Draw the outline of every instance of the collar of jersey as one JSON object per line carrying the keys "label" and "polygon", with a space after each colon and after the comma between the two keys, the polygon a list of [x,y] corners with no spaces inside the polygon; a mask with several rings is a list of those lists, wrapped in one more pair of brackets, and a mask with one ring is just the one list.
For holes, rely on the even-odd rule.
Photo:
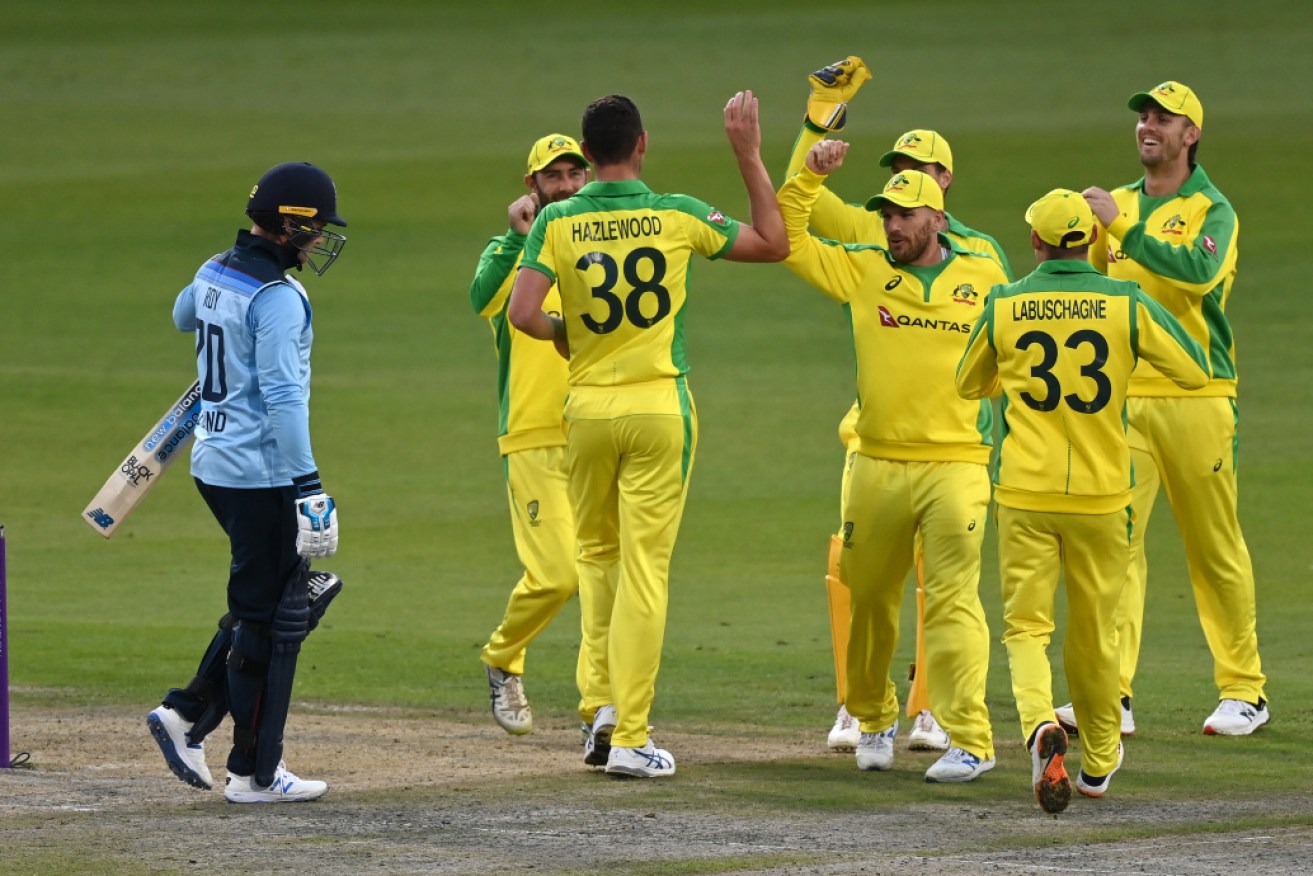
{"label": "collar of jersey", "polygon": [[577,194],[606,197],[611,196],[623,196],[646,193],[651,191],[642,180],[628,180],[606,181],[595,180],[587,183]]}
{"label": "collar of jersey", "polygon": [[[1197,193],[1212,185],[1201,165],[1196,164],[1190,175],[1175,195],[1151,198],[1154,201],[1165,201],[1177,197],[1187,197]],[[1148,197],[1144,191],[1144,176],[1131,186],[1144,197]]]}
{"label": "collar of jersey", "polygon": [[[280,246],[272,241],[254,234],[242,228],[238,233],[236,244],[236,248],[252,254],[255,258],[262,256],[273,262],[281,274],[297,266],[298,262],[294,250],[289,247]],[[258,256],[253,255],[258,252]]]}
{"label": "collar of jersey", "polygon": [[1088,260],[1080,259],[1073,260],[1067,259],[1050,259],[1039,264],[1036,269],[1037,273],[1052,274],[1077,274],[1082,273],[1101,274]]}

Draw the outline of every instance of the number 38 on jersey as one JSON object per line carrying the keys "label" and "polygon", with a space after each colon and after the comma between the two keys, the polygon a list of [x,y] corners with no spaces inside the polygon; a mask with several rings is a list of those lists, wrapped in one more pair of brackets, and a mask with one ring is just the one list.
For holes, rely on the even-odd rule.
{"label": "number 38 on jersey", "polygon": [[576,269],[599,282],[589,288],[593,301],[591,311],[582,315],[583,325],[595,334],[604,335],[615,331],[626,321],[638,328],[645,329],[658,323],[670,314],[672,307],[670,291],[663,284],[666,274],[666,257],[661,250],[651,247],[638,247],[628,253],[619,264],[611,254],[595,251],[582,255],[575,264]]}

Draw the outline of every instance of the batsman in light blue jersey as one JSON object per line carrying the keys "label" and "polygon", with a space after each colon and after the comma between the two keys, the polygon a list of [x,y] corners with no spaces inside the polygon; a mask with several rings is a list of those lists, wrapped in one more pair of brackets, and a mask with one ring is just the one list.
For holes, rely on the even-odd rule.
{"label": "batsman in light blue jersey", "polygon": [[300,646],[342,584],[335,574],[309,571],[310,557],[331,556],[337,548],[338,526],[334,501],[324,492],[311,446],[308,411],[313,308],[303,286],[286,272],[307,265],[321,275],[337,257],[346,239],[325,227],[347,225],[337,212],[335,186],[324,170],[307,163],[287,163],[270,169],[251,192],[246,211],[253,225],[239,233],[234,247],[209,259],[177,297],[172,315],[177,329],[193,334],[202,403],[190,468],[199,491],[230,541],[231,557],[227,588],[228,610],[188,686],[171,690],[146,721],[172,772],[187,784],[208,789],[214,785],[204,755],[203,739],[229,714],[233,720],[233,744],[227,759],[226,799],[237,804],[313,800],[327,792],[326,782],[299,779],[282,762],[282,738]]}

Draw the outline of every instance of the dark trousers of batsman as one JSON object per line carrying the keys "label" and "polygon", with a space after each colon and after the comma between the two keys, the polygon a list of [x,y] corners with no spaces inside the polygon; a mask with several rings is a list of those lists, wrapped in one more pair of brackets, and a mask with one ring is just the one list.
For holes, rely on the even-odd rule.
{"label": "dark trousers of batsman", "polygon": [[281,757],[283,736],[299,649],[309,630],[307,583],[309,563],[296,552],[295,490],[291,487],[240,489],[214,486],[195,480],[199,491],[229,539],[232,557],[227,589],[228,611],[202,659],[195,678],[184,688],[173,688],[162,701],[194,725],[188,737],[198,743],[230,713],[234,722],[233,742],[226,768],[235,775],[252,776],[257,787],[269,786]]}

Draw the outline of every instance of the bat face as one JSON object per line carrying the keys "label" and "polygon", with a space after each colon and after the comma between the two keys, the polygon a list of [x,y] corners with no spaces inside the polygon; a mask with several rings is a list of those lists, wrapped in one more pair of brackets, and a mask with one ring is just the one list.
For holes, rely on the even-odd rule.
{"label": "bat face", "polygon": [[84,510],[83,518],[96,531],[107,539],[150,490],[169,466],[191,443],[200,413],[200,383],[193,383],[124,460]]}

